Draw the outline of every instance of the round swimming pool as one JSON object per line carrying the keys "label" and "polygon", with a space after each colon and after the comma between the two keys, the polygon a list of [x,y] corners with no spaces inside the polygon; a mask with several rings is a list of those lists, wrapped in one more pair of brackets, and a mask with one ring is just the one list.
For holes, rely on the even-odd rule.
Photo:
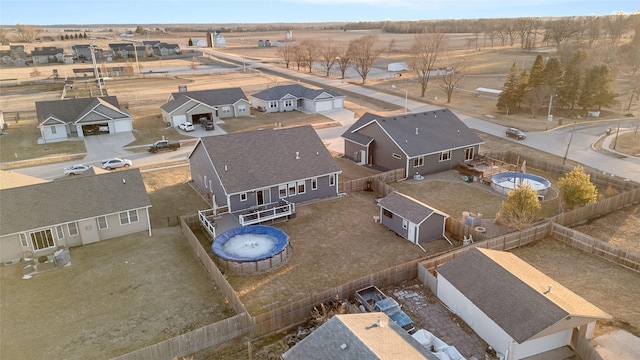
{"label": "round swimming pool", "polygon": [[493,175],[491,178],[491,188],[498,192],[505,195],[510,191],[516,188],[516,186],[523,185],[528,185],[537,192],[539,196],[545,196],[547,193],[551,185],[547,179],[536,175],[524,173],[512,172],[503,172]]}
{"label": "round swimming pool", "polygon": [[249,275],[267,272],[276,268],[287,262],[290,257],[291,252],[288,235],[283,231],[274,227],[261,225],[239,227],[229,230],[216,237],[212,245],[212,250],[216,257],[216,261],[219,267],[228,272],[238,275]]}

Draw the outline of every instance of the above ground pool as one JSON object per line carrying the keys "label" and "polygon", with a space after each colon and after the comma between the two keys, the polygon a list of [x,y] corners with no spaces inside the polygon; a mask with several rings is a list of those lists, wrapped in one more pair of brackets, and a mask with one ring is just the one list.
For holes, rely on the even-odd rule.
{"label": "above ground pool", "polygon": [[253,225],[235,228],[225,232],[216,237],[212,245],[212,250],[216,257],[216,262],[221,269],[239,275],[248,275],[267,272],[287,262],[291,253],[288,236],[284,231],[271,226]]}
{"label": "above ground pool", "polygon": [[504,172],[493,175],[491,178],[491,188],[502,194],[506,194],[520,185],[524,186],[529,185],[540,196],[544,197],[547,193],[551,185],[547,179],[536,175],[516,172]]}

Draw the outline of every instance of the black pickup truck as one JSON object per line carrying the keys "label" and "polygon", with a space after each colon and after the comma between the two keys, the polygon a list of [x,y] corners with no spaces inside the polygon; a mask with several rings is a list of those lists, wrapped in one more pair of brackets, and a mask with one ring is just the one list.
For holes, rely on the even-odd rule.
{"label": "black pickup truck", "polygon": [[178,150],[181,146],[182,145],[178,142],[171,142],[168,140],[160,140],[148,146],[147,150],[149,151],[147,152],[155,153],[159,151],[167,150],[171,150],[173,151]]}

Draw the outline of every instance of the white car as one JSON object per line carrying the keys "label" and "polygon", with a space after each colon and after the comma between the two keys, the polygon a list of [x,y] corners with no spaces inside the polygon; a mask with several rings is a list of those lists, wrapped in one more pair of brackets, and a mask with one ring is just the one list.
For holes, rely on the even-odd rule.
{"label": "white car", "polygon": [[90,169],[90,166],[82,164],[78,164],[65,168],[64,169],[64,174],[67,175],[77,175],[82,173]]}
{"label": "white car", "polygon": [[189,132],[190,131],[194,131],[194,127],[192,123],[186,122],[187,123],[182,123],[178,125],[179,129]]}
{"label": "white car", "polygon": [[132,166],[132,161],[127,159],[115,158],[111,159],[109,159],[101,161],[101,168],[108,170],[112,170],[113,169],[122,167],[127,168],[131,166]]}

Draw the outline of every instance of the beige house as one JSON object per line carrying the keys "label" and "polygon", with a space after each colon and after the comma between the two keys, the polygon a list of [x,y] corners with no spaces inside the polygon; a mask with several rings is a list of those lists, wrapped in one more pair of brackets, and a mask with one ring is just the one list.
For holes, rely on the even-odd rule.
{"label": "beige house", "polygon": [[161,109],[164,122],[173,126],[188,122],[195,125],[205,121],[212,121],[215,123],[219,120],[250,116],[250,103],[241,88],[226,88],[224,89],[219,89],[195,91],[188,91],[172,93],[165,104],[161,106]]}

